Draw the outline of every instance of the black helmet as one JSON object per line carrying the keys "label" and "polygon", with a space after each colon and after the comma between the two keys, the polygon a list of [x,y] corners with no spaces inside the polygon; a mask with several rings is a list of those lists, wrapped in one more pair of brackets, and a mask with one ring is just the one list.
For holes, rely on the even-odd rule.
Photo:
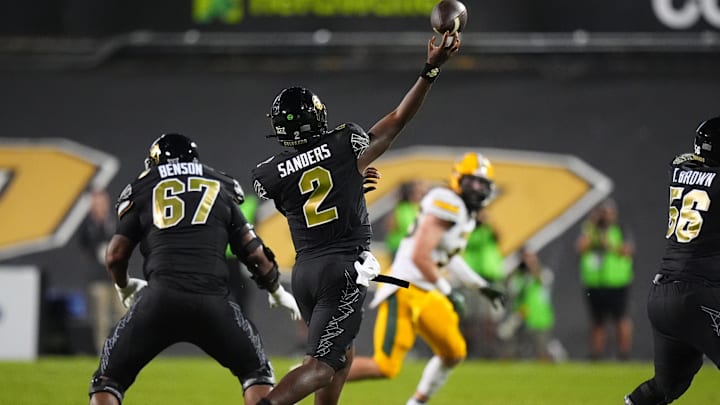
{"label": "black helmet", "polygon": [[720,116],[718,116],[707,120],[701,123],[696,130],[696,134],[694,142],[694,154],[699,156],[716,164],[720,164]]}
{"label": "black helmet", "polygon": [[272,105],[272,112],[268,115],[271,120],[275,135],[279,143],[287,147],[297,147],[308,143],[310,139],[319,137],[327,131],[327,114],[325,106],[315,94],[303,87],[291,87],[283,90],[277,95]]}
{"label": "black helmet", "polygon": [[174,133],[163,134],[152,143],[149,150],[149,154],[145,161],[146,168],[166,163],[185,162],[197,162],[199,158],[197,144],[186,136]]}

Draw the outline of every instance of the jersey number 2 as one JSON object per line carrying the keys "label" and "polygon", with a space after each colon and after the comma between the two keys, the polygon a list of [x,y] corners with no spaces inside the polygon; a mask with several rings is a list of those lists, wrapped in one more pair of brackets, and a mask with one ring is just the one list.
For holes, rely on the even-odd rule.
{"label": "jersey number 2", "polygon": [[309,197],[303,206],[303,211],[307,227],[309,228],[327,223],[339,218],[336,207],[331,207],[321,210],[320,206],[327,197],[333,187],[333,181],[330,172],[324,168],[317,166],[303,173],[298,183],[301,194],[311,193]]}
{"label": "jersey number 2", "polygon": [[172,178],[161,181],[153,188],[153,223],[158,229],[163,229],[175,226],[185,217],[185,201],[178,196],[186,192],[198,192],[202,191],[203,195],[192,219],[192,224],[202,224],[206,223],[210,212],[215,202],[220,189],[220,184],[218,181],[199,177],[189,177],[187,180],[187,188],[185,183],[178,179]]}
{"label": "jersey number 2", "polygon": [[[699,234],[703,224],[703,218],[700,211],[704,212],[708,210],[710,205],[710,198],[705,190],[692,189],[683,196],[684,187],[670,187],[670,202],[668,228],[666,234],[666,238],[670,238],[674,233],[678,242],[687,243],[696,238]],[[673,205],[673,201],[681,199],[681,206],[679,209]]]}

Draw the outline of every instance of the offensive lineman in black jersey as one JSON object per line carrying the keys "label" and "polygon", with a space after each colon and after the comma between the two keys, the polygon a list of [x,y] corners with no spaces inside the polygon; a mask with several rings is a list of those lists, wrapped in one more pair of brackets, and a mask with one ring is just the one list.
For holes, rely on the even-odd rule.
{"label": "offensive lineman in black jersey", "polygon": [[[124,305],[130,308],[106,339],[101,355],[100,364],[92,379],[89,392],[91,404],[119,404],[141,369],[160,352],[172,344],[183,341],[195,344],[232,372],[241,382],[246,403],[253,404],[269,392],[274,382],[273,370],[254,326],[244,315],[229,290],[225,253],[228,242],[236,255],[251,271],[258,286],[268,291],[276,303],[287,308],[299,319],[299,312],[292,296],[280,286],[278,269],[273,254],[255,233],[238,208],[244,197],[243,192],[237,181],[227,175],[199,162],[196,143],[181,134],[163,134],[151,146],[145,169],[136,180],[125,188],[118,201],[118,227],[106,251],[106,265]],[[127,266],[132,252],[138,243],[144,258],[144,279],[128,278]]]}
{"label": "offensive lineman in black jersey", "polygon": [[697,128],[694,143],[694,152],[678,155],[670,164],[669,201],[670,205],[666,247],[659,271],[655,277],[648,298],[647,311],[653,329],[655,374],[653,378],[641,384],[625,398],[625,405],[655,405],[668,404],[679,397],[689,388],[694,376],[702,366],[704,354],[720,368],[720,205],[720,145],[720,116],[705,121]]}
{"label": "offensive lineman in black jersey", "polygon": [[448,47],[436,46],[434,36],[428,43],[427,62],[420,76],[394,111],[381,118],[367,133],[355,123],[345,123],[328,132],[326,108],[317,96],[305,88],[295,87],[285,89],[276,96],[269,115],[276,137],[282,146],[292,148],[262,161],[253,171],[253,187],[260,198],[274,200],[275,206],[287,219],[296,252],[296,258],[292,273],[293,291],[308,329],[306,355],[302,365],[288,373],[259,404],[290,405],[315,392],[315,405],[337,405],[354,353],[353,341],[359,330],[368,282],[379,274],[379,265],[368,249],[372,233],[363,192],[364,174],[370,163],[385,152],[399,133],[420,108],[443,63],[459,50],[459,39],[446,33],[439,44],[452,44]]}

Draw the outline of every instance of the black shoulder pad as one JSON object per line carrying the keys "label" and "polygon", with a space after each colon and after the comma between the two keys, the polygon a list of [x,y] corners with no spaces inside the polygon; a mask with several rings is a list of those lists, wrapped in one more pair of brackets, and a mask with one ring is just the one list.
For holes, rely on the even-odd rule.
{"label": "black shoulder pad", "polygon": [[367,132],[358,124],[353,122],[349,122],[344,124],[343,124],[350,132],[354,132],[355,133],[364,135]]}
{"label": "black shoulder pad", "polygon": [[353,123],[346,123],[346,130],[350,137],[350,143],[354,153],[356,157],[360,157],[365,151],[369,147],[370,139],[369,135],[365,131],[362,127],[357,124]]}
{"label": "black shoulder pad", "polygon": [[130,199],[131,196],[133,191],[132,184],[127,184],[123,190],[120,194],[117,201],[118,203],[123,201],[126,200]]}
{"label": "black shoulder pad", "polygon": [[122,217],[132,206],[132,200],[131,200],[133,192],[132,184],[127,184],[123,190],[118,198],[115,206],[117,213],[118,218]]}
{"label": "black shoulder pad", "polygon": [[231,197],[236,204],[240,204],[244,202],[245,198],[244,190],[236,179],[230,175],[223,171],[212,168],[204,164],[205,169],[209,172],[212,172],[218,179],[222,181],[225,186],[230,190]]}
{"label": "black shoulder pad", "polygon": [[240,204],[244,202],[245,198],[244,192],[241,186],[237,180],[233,179],[232,178],[233,186],[233,192],[236,203]]}
{"label": "black shoulder pad", "polygon": [[672,162],[673,165],[678,165],[689,162],[700,163],[700,164],[704,163],[704,159],[703,158],[692,153],[684,153],[675,157]]}
{"label": "black shoulder pad", "polygon": [[137,180],[138,178],[138,180],[143,178],[149,174],[152,170],[152,168],[149,168],[144,170],[138,175]]}
{"label": "black shoulder pad", "polygon": [[260,162],[255,166],[258,167],[259,167],[268,163],[275,159],[276,156],[274,155]]}
{"label": "black shoulder pad", "polygon": [[328,131],[329,133],[332,132],[336,132],[344,130],[347,126],[347,124],[346,123],[342,123],[330,131]]}
{"label": "black shoulder pad", "polygon": [[272,198],[268,193],[265,187],[260,181],[259,179],[255,178],[253,182],[253,187],[256,195],[262,200],[268,200]]}

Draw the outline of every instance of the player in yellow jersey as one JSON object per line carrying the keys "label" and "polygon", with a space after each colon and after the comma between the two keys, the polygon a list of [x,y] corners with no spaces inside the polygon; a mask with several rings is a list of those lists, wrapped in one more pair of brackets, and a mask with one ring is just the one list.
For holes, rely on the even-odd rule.
{"label": "player in yellow jersey", "polygon": [[451,370],[466,357],[466,343],[459,328],[459,316],[463,314],[464,298],[454,290],[444,275],[448,270],[466,286],[476,288],[495,304],[504,300],[504,293],[494,289],[467,265],[460,254],[465,249],[468,237],[476,225],[475,215],[479,209],[487,205],[493,198],[495,189],[493,167],[488,159],[478,153],[466,153],[454,166],[449,188],[437,187],[430,190],[420,203],[420,213],[413,230],[401,243],[392,265],[391,275],[408,281],[412,284],[407,290],[388,284],[380,285],[370,305],[378,308],[374,334],[374,357],[355,357],[347,381],[374,378],[392,378],[398,374],[407,353],[412,347],[418,334],[430,347],[435,354],[428,363],[414,395],[406,404],[412,405],[425,403],[444,384]]}

